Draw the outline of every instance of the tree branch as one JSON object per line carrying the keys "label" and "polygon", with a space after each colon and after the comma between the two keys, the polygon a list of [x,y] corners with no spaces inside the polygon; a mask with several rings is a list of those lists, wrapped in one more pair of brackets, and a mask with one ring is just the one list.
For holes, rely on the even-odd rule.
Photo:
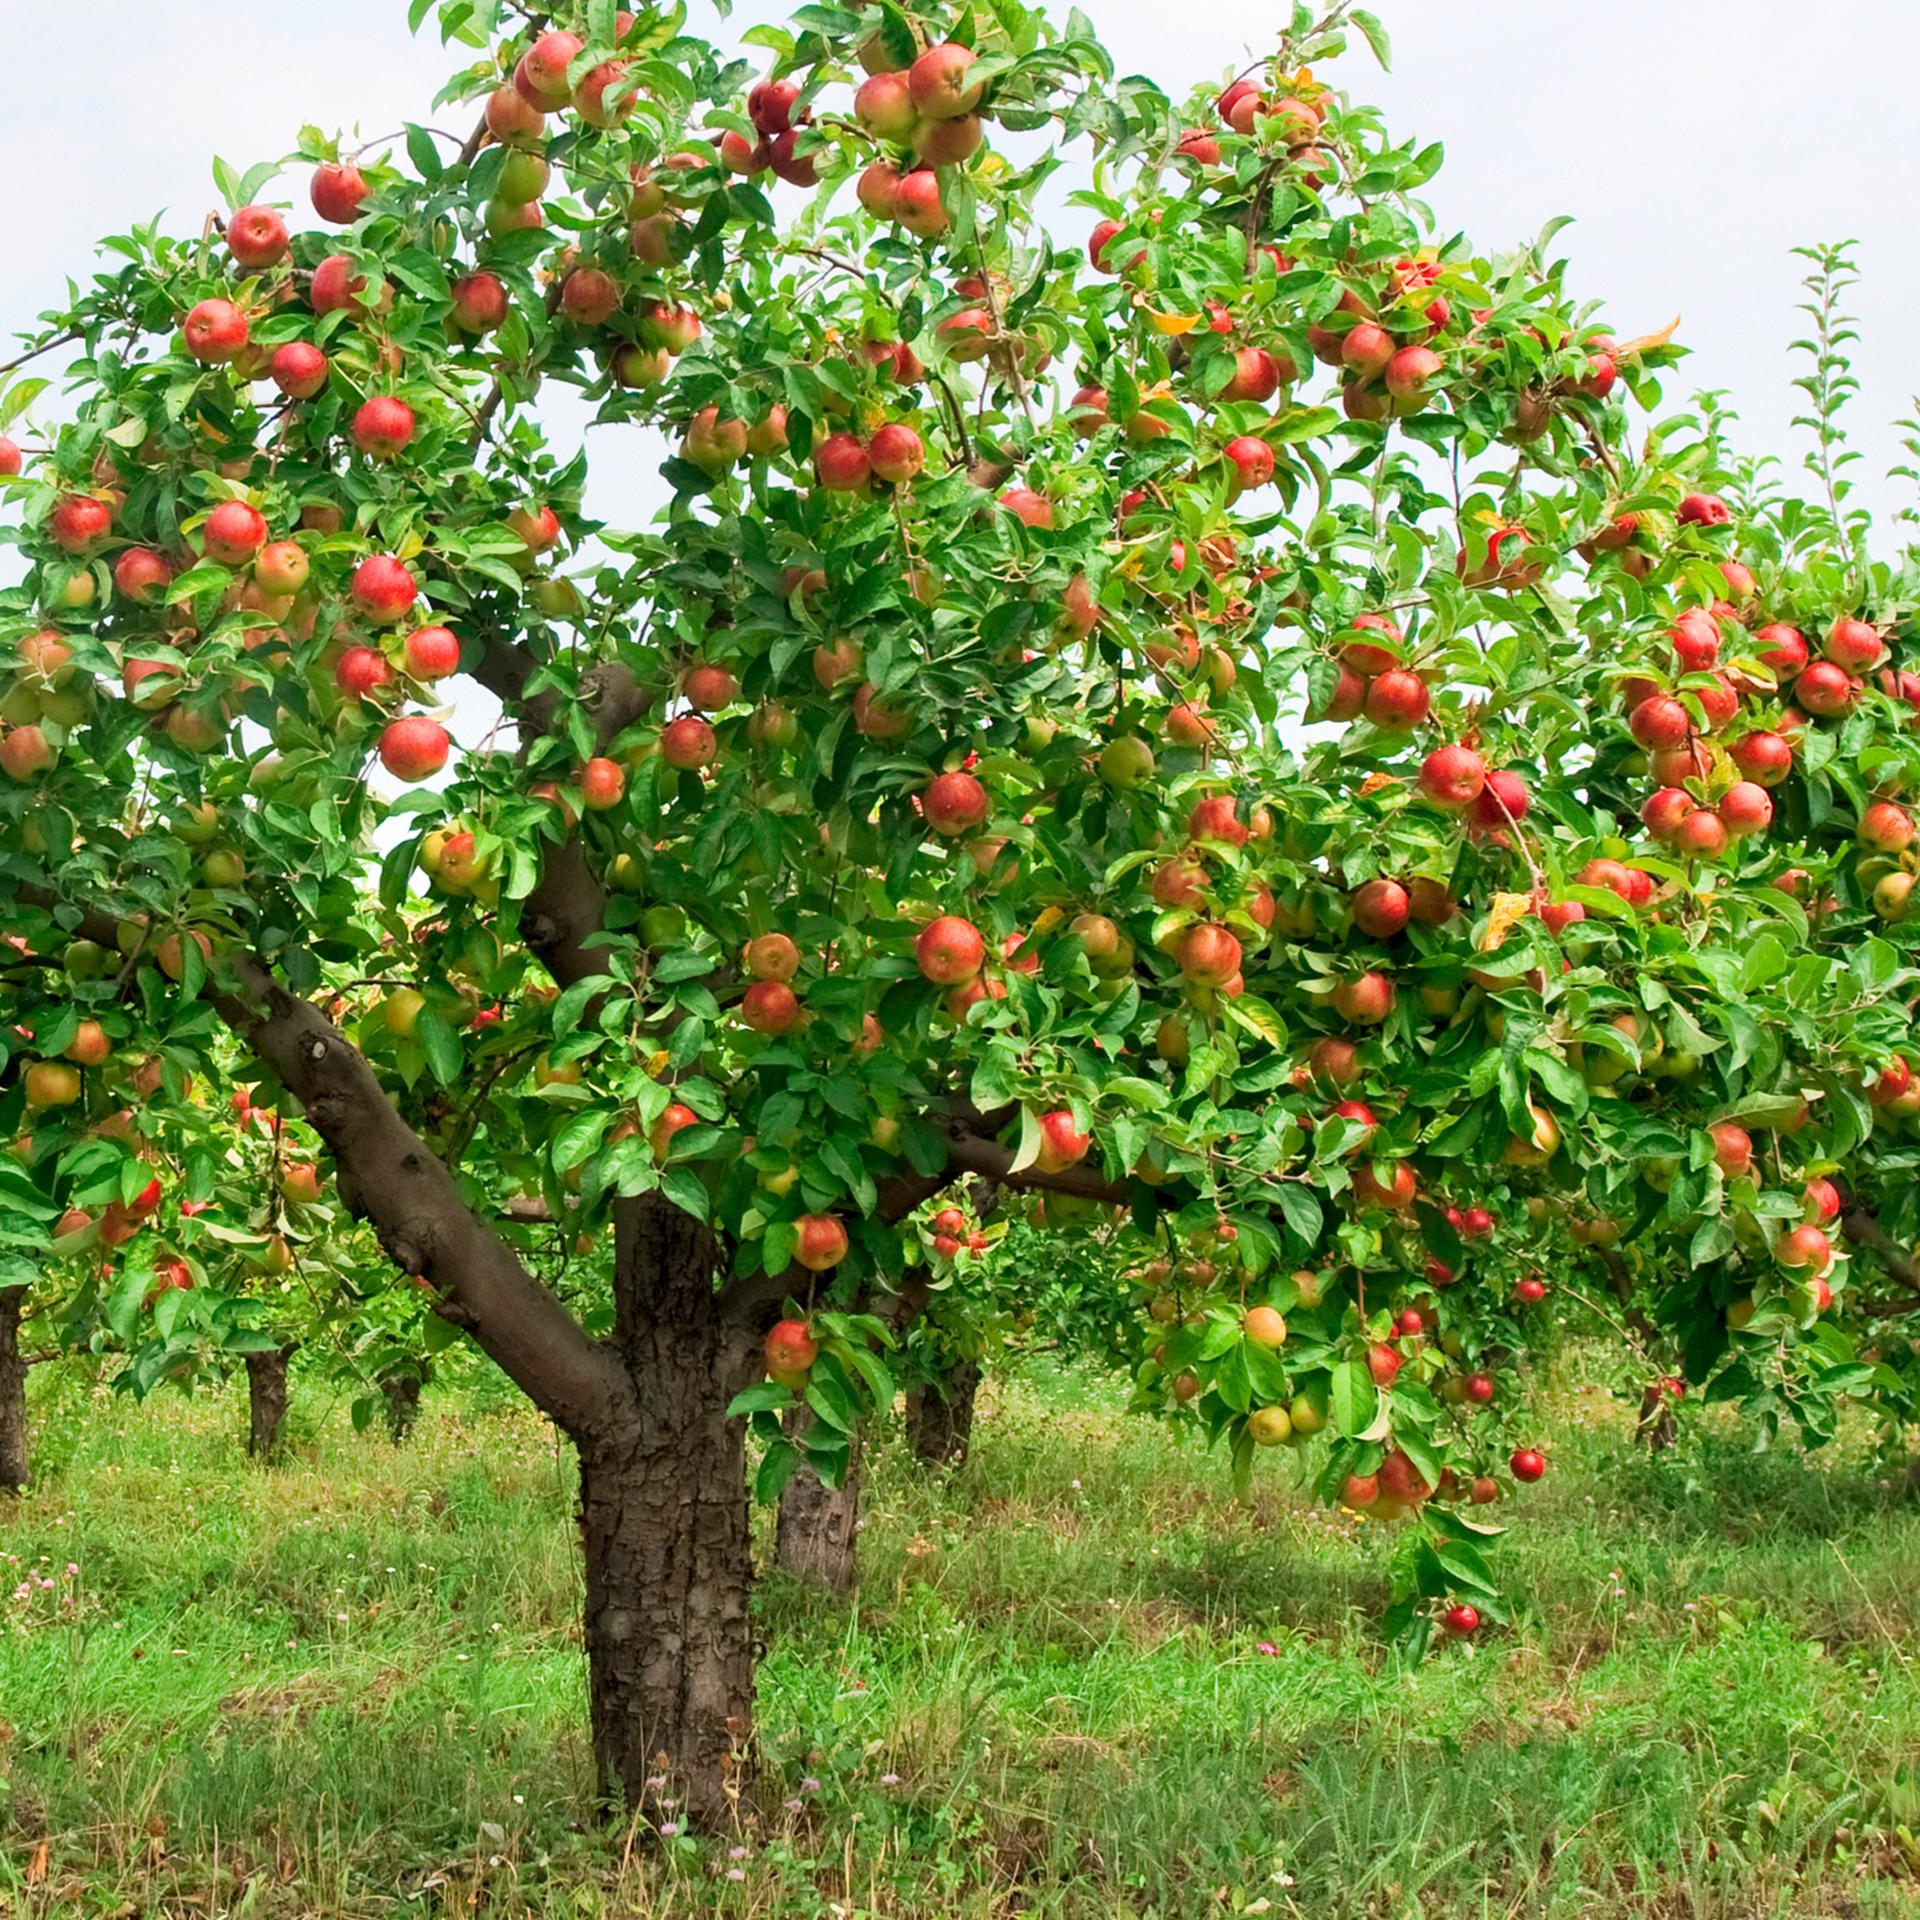
{"label": "tree branch", "polygon": [[223,1015],[294,1096],[334,1154],[344,1201],[371,1224],[384,1249],[402,1271],[423,1277],[450,1305],[453,1317],[525,1392],[572,1435],[588,1436],[606,1427],[627,1389],[616,1364],[465,1204],[449,1171],[400,1117],[363,1056],[315,1007],[282,988],[256,960],[243,956],[235,967],[238,990],[215,1001]]}
{"label": "tree branch", "polygon": [[[345,1204],[372,1225],[383,1248],[402,1271],[425,1279],[440,1297],[436,1311],[462,1326],[543,1411],[576,1436],[604,1428],[630,1389],[616,1363],[462,1200],[449,1169],[404,1122],[362,1054],[312,1004],[283,988],[257,959],[243,954],[234,962],[234,988],[211,996],[214,1008],[297,1100],[334,1155]],[[88,909],[73,930],[105,946],[115,945],[119,923],[112,915]],[[62,904],[46,888],[21,883],[14,896],[49,912]]]}
{"label": "tree branch", "polygon": [[[606,896],[585,860],[576,831],[544,844],[540,878],[523,903],[522,926],[531,949],[562,988],[607,972],[605,952],[588,944],[604,923]],[[513,713],[521,731],[523,749],[556,727],[560,702],[551,688],[529,695],[526,690],[537,669],[537,662],[520,646],[494,633],[486,637],[476,676]],[[579,698],[593,720],[596,749],[604,750],[648,705],[648,695],[630,668],[612,660],[592,669],[582,679]]]}
{"label": "tree branch", "polygon": [[1872,1214],[1858,1207],[1848,1210],[1842,1220],[1842,1230],[1847,1239],[1873,1253],[1892,1278],[1911,1291],[1920,1292],[1920,1274],[1913,1254],[1903,1248],[1886,1233]]}

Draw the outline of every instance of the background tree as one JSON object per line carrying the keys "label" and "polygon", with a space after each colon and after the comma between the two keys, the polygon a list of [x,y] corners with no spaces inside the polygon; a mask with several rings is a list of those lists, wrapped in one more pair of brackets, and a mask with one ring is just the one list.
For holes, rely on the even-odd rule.
{"label": "background tree", "polygon": [[[1716,495],[1711,421],[1629,433],[1671,345],[1602,335],[1539,245],[1498,261],[1434,240],[1419,194],[1439,165],[1312,73],[1368,15],[1299,13],[1270,63],[1179,110],[1148,81],[1115,81],[1081,19],[810,8],[770,34],[760,80],[661,13],[569,4],[538,28],[449,0],[441,26],[474,54],[448,96],[485,105],[464,143],[409,128],[404,160],[303,136],[314,232],[263,199],[279,169],[216,170],[227,207],[187,241],[142,227],[45,336],[81,344],[71,415],[7,493],[26,576],[3,600],[16,665],[0,714],[9,928],[7,1105],[30,1185],[4,1217],[16,1245],[49,1249],[60,1213],[215,1185],[191,1152],[141,1160],[244,1049],[251,1096],[319,1139],[277,1181],[367,1222],[389,1262],[567,1432],[578,1450],[593,1748],[611,1790],[725,1820],[752,1750],[746,1429],[763,1436],[762,1494],[806,1460],[832,1483],[939,1278],[920,1226],[963,1181],[1043,1195],[1046,1232],[1123,1209],[1142,1255],[1135,1400],[1226,1442],[1243,1477],[1261,1446],[1306,1441],[1324,1495],[1411,1524],[1396,1554],[1397,1626],[1470,1632],[1500,1605],[1469,1505],[1546,1470],[1493,1366],[1525,1349],[1568,1196],[1724,1331],[1735,1249],[1770,1255],[1768,1359],[1741,1390],[1815,1402],[1861,1382],[1817,1323],[1846,1256],[1808,1224],[1801,1160],[1852,1152],[1906,1023],[1899,954],[1875,938],[1823,949],[1780,873],[1785,848],[1838,807],[1871,839],[1879,787],[1905,774],[1905,705],[1864,680],[1899,612],[1898,582],[1798,556],[1750,570]],[[599,429],[669,426],[671,503],[649,531],[602,527],[541,409],[573,389]],[[194,1285],[156,1303],[135,1386],[174,1370],[176,1327],[273,1342],[240,1292]],[[91,1296],[128,1341],[162,1257],[194,1264],[198,1216],[101,1268]],[[1034,196],[1071,155],[1098,223],[1085,250],[1054,247]],[[1807,743],[1779,803],[1728,744],[1784,725]],[[1831,658],[1803,664],[1748,613],[1790,609]],[[811,193],[782,226],[764,176]],[[152,1083],[138,1121],[116,1121],[132,1073]],[[1774,1143],[1737,1166],[1729,1124]]]}

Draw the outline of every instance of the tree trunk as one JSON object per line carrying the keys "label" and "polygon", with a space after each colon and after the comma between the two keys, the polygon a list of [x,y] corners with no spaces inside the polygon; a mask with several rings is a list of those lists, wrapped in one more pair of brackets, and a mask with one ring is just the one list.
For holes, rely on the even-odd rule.
{"label": "tree trunk", "polygon": [[278,1449],[288,1402],[288,1349],[246,1354],[249,1405],[248,1454],[259,1460],[272,1456]]}
{"label": "tree trunk", "polygon": [[[804,1458],[781,1492],[776,1515],[776,1565],[789,1576],[839,1596],[850,1592],[856,1580],[856,1540],[863,1461],[860,1436],[852,1438],[847,1468],[838,1487],[829,1488]],[[787,1420],[789,1434],[798,1434],[812,1417],[798,1408]]]}
{"label": "tree trunk", "polygon": [[633,1398],[604,1431],[581,1439],[581,1525],[586,1581],[585,1626],[593,1748],[602,1789],[611,1800],[710,1830],[729,1825],[750,1770],[755,1649],[749,1611],[752,1565],[744,1422],[726,1417],[728,1403],[753,1375],[757,1344],[750,1331],[723,1323],[714,1304],[715,1249],[704,1228],[653,1195],[616,1207],[615,1344],[633,1381]]}
{"label": "tree trunk", "polygon": [[403,1443],[410,1434],[417,1420],[423,1386],[423,1380],[414,1372],[390,1374],[378,1383],[386,1404],[386,1421],[389,1437],[396,1446]]}
{"label": "tree trunk", "polygon": [[907,1394],[906,1423],[910,1448],[919,1459],[930,1464],[958,1464],[967,1459],[981,1374],[975,1362],[957,1361],[946,1376],[944,1393],[930,1385],[917,1386]]}
{"label": "tree trunk", "polygon": [[28,1367],[18,1351],[18,1331],[26,1289],[22,1287],[0,1288],[0,1493],[16,1494],[28,1486],[29,1476],[25,1390]]}

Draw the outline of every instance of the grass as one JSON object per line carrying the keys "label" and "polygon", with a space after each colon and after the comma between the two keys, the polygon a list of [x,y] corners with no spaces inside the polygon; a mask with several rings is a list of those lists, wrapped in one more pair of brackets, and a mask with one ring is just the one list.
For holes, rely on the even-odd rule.
{"label": "grass", "polygon": [[0,1529],[0,1908],[9,1920],[138,1914],[260,1920],[469,1915],[614,1920],[708,1912],[748,1916],[1156,1916],[1445,1917],[1915,1916],[1920,1892],[1920,1514],[1854,1450],[1817,1467],[1789,1452],[1755,1457],[1711,1430],[1663,1462],[1636,1452],[1601,1396],[1570,1383],[1548,1423],[1554,1469],[1499,1552],[1524,1607],[1515,1628],[1407,1669],[1369,1630],[1384,1588],[1380,1532],[1307,1507],[1275,1464],[1237,1506],[1219,1461],[1116,1413],[1099,1383],[1052,1376],[1007,1386],[983,1416],[972,1465],[944,1479],[883,1450],[870,1495],[859,1598],[838,1608],[765,1581],[761,1817],[731,1841],[647,1840],[591,1825],[567,1461],[520,1410],[432,1399],[415,1440],[398,1451],[296,1389],[298,1434],[286,1465],[249,1465],[234,1403],[132,1405],[67,1389],[39,1407],[43,1480]]}

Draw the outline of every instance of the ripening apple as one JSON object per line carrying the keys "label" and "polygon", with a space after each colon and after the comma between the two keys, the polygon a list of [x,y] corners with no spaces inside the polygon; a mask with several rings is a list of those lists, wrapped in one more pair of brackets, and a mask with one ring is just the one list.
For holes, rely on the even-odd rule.
{"label": "ripening apple", "polygon": [[409,1038],[415,1033],[420,1016],[427,1004],[425,995],[413,988],[401,987],[386,995],[381,1004],[382,1021],[388,1033],[396,1038]]}
{"label": "ripening apple", "polygon": [[239,208],[228,216],[225,227],[226,244],[237,265],[250,271],[258,271],[276,265],[286,254],[290,240],[284,218],[276,209],[257,204]]}
{"label": "ripening apple", "polygon": [[756,707],[747,722],[747,736],[753,745],[778,750],[792,745],[798,736],[798,719],[791,709],[776,701],[767,701]]}
{"label": "ripening apple", "polygon": [[1411,911],[1410,896],[1405,888],[1393,880],[1378,878],[1365,883],[1353,893],[1351,906],[1353,922],[1358,930],[1375,939],[1388,939],[1398,934],[1406,927]]}
{"label": "ripening apple", "polygon": [[112,513],[106,502],[92,496],[68,494],[60,497],[48,518],[47,527],[49,535],[62,550],[70,554],[85,555],[105,539],[112,527]]}
{"label": "ripening apple", "polygon": [[589,265],[574,267],[566,276],[561,285],[561,311],[578,326],[601,327],[619,311],[621,299],[618,283],[604,269]]}
{"label": "ripening apple", "polygon": [[306,399],[318,394],[326,384],[329,372],[328,359],[318,348],[305,341],[292,341],[277,347],[272,354],[268,368],[269,377],[284,396],[291,399]]}
{"label": "ripening apple", "polygon": [[511,82],[495,88],[488,98],[485,115],[488,132],[503,146],[531,145],[543,138],[545,131],[545,113],[541,107],[530,100]]}
{"label": "ripening apple", "polygon": [[504,321],[511,306],[508,291],[498,275],[488,270],[479,270],[460,276],[451,287],[451,323],[461,332],[478,336],[496,330]]}
{"label": "ripening apple", "polygon": [[414,630],[405,637],[404,655],[408,671],[418,680],[431,681],[443,678],[458,670],[460,659],[460,644],[456,635],[444,625],[427,625]]}
{"label": "ripening apple", "polygon": [[1848,711],[1858,689],[1858,683],[1843,667],[1829,660],[1814,660],[1801,671],[1794,683],[1794,700],[1805,712],[1822,717],[1835,717]]}
{"label": "ripening apple", "polygon": [[984,786],[971,774],[959,769],[938,774],[928,785],[922,794],[922,807],[928,825],[936,833],[949,838],[971,832],[986,822],[990,811],[990,799]]}
{"label": "ripening apple", "polygon": [[848,1248],[848,1236],[845,1228],[837,1216],[827,1213],[802,1215],[795,1223],[796,1234],[794,1260],[811,1272],[827,1271],[844,1258]]}
{"label": "ripening apple", "polygon": [[203,524],[202,535],[207,557],[230,567],[242,566],[263,548],[269,530],[266,521],[259,511],[244,501],[228,500],[216,505]]}
{"label": "ripening apple", "polygon": [[941,915],[925,926],[915,942],[916,963],[924,979],[937,986],[958,986],[974,978],[985,961],[985,940],[971,922],[956,915]]}
{"label": "ripening apple", "polygon": [[1423,679],[1410,669],[1394,667],[1378,675],[1366,689],[1364,711],[1368,720],[1384,730],[1409,731],[1427,718],[1431,703],[1430,693]]}
{"label": "ripening apple", "polygon": [[1444,370],[1444,361],[1426,345],[1415,344],[1398,348],[1387,362],[1383,372],[1384,383],[1392,400],[1392,412],[1403,417],[1422,411],[1430,399],[1430,385]]}
{"label": "ripening apple", "polygon": [[749,984],[742,997],[740,1010],[743,1023],[754,1031],[773,1036],[783,1035],[798,1029],[805,1020],[805,1010],[799,998],[785,981],[759,980]]}
{"label": "ripening apple", "polygon": [[363,403],[354,413],[350,430],[355,445],[371,458],[384,461],[397,458],[412,439],[416,424],[413,408],[393,396],[374,396]]}
{"label": "ripening apple", "polygon": [[281,1168],[279,1182],[281,1193],[290,1205],[307,1205],[317,1203],[320,1193],[320,1181],[317,1167],[310,1162],[288,1162]]}
{"label": "ripening apple", "polygon": [[718,756],[718,740],[712,725],[698,715],[686,714],[669,721],[659,734],[659,753],[667,764],[683,771],[698,771],[712,764]]}
{"label": "ripening apple", "polygon": [[[1283,379],[1281,360],[1266,349],[1249,346],[1235,350],[1233,374],[1219,396],[1224,403],[1264,403],[1274,397]],[[1295,370],[1288,360],[1283,377],[1292,378]]]}
{"label": "ripening apple", "polygon": [[1339,982],[1332,992],[1331,1003],[1336,1013],[1353,1024],[1376,1025],[1385,1021],[1392,1012],[1394,997],[1393,983],[1387,975],[1378,971],[1367,971]]}
{"label": "ripening apple", "polygon": [[1230,488],[1235,495],[1250,489],[1268,484],[1274,478],[1275,458],[1272,448],[1265,442],[1250,435],[1240,435],[1229,441],[1224,450],[1224,457],[1228,465]]}
{"label": "ripening apple", "polygon": [[1403,1160],[1392,1163],[1387,1181],[1380,1180],[1371,1163],[1364,1163],[1355,1172],[1353,1185],[1355,1195],[1362,1205],[1396,1212],[1403,1211],[1412,1205],[1417,1193],[1417,1180],[1412,1166]]}
{"label": "ripening apple", "polygon": [[579,780],[583,806],[590,811],[607,811],[619,805],[626,792],[626,770],[621,764],[608,758],[596,756],[584,763]]}
{"label": "ripening apple", "polygon": [[1043,1114],[1039,1119],[1040,1144],[1034,1163],[1043,1173],[1054,1174],[1062,1172],[1084,1160],[1092,1145],[1092,1135],[1078,1128],[1070,1110],[1058,1109]]}
{"label": "ripening apple", "polygon": [[1179,934],[1176,960],[1185,979],[1200,987],[1226,987],[1241,971],[1243,953],[1241,941],[1225,927],[1204,921],[1189,926]]}
{"label": "ripening apple", "polygon": [[1751,781],[1735,782],[1721,797],[1715,809],[1729,839],[1738,839],[1767,830],[1773,815],[1773,802],[1765,788]]}
{"label": "ripening apple", "polygon": [[206,299],[197,303],[186,316],[182,330],[185,346],[191,356],[204,364],[226,364],[236,359],[249,342],[249,325],[246,315],[232,303],[222,299]]}
{"label": "ripening apple", "polygon": [[1250,1343],[1270,1350],[1277,1349],[1285,1344],[1287,1337],[1287,1327],[1283,1316],[1271,1306],[1258,1305],[1246,1311],[1242,1321],[1242,1332]]}
{"label": "ripening apple", "polygon": [[866,487],[870,474],[870,464],[866,450],[857,436],[849,432],[840,432],[827,436],[815,450],[814,463],[815,478],[821,487],[831,492],[852,492]]}
{"label": "ripening apple", "polygon": [[440,724],[423,715],[409,715],[394,720],[382,731],[378,745],[378,753],[384,767],[397,779],[411,783],[431,777],[446,765],[451,745],[447,732]]}
{"label": "ripening apple", "polygon": [[765,1336],[763,1350],[768,1372],[784,1384],[802,1382],[818,1356],[818,1344],[805,1321],[794,1319],[781,1319]]}
{"label": "ripening apple", "polygon": [[392,684],[394,677],[390,664],[378,650],[364,646],[354,646],[344,650],[336,661],[334,677],[339,689],[351,698],[358,699]]}
{"label": "ripening apple", "polygon": [[781,982],[791,981],[798,969],[800,957],[796,943],[785,933],[769,933],[750,939],[744,948],[742,960],[743,969],[753,980]]}
{"label": "ripening apple", "polygon": [[930,48],[913,61],[907,75],[910,99],[917,112],[932,119],[953,119],[970,113],[978,106],[984,91],[984,83],[969,77],[976,58],[972,49],[947,41]]}
{"label": "ripening apple", "polygon": [[1906,850],[1915,838],[1915,824],[1905,809],[1889,801],[1874,801],[1861,812],[1857,828],[1857,837],[1865,845],[1883,853],[1896,854]]}
{"label": "ripening apple", "polygon": [[1561,1133],[1557,1121],[1549,1111],[1537,1103],[1529,1102],[1530,1129],[1526,1135],[1514,1135],[1508,1140],[1505,1156],[1508,1164],[1519,1166],[1540,1166],[1546,1164],[1561,1144]]}
{"label": "ripening apple", "polygon": [[875,431],[867,443],[867,456],[872,470],[879,478],[894,484],[904,484],[918,474],[924,464],[925,450],[921,437],[914,429],[900,422],[888,422]]}
{"label": "ripening apple", "polygon": [[310,182],[311,205],[321,220],[337,225],[348,225],[357,219],[361,207],[370,192],[369,184],[355,165],[339,162],[327,162],[316,168]]}
{"label": "ripening apple", "polygon": [[649,1144],[656,1162],[664,1163],[668,1159],[675,1136],[686,1129],[698,1124],[699,1116],[682,1103],[676,1101],[669,1104],[654,1121],[649,1131]]}
{"label": "ripening apple", "polygon": [[417,587],[411,572],[403,562],[390,556],[375,554],[361,560],[351,577],[350,592],[356,607],[368,618],[383,624],[397,621],[411,608],[417,596]]}
{"label": "ripening apple", "polygon": [[748,451],[757,458],[766,458],[785,450],[788,444],[787,411],[785,405],[776,404],[748,429],[747,439]]}
{"label": "ripening apple", "polygon": [[1887,650],[1878,630],[1866,621],[1842,616],[1834,621],[1823,644],[1823,652],[1826,658],[1851,673],[1859,673],[1879,664]]}
{"label": "ripening apple", "polygon": [[916,156],[928,167],[935,168],[960,165],[980,149],[984,138],[984,123],[976,113],[949,118],[922,118],[912,131],[911,143]]}
{"label": "ripening apple", "polygon": [[1786,1230],[1776,1239],[1774,1247],[1775,1258],[1781,1266],[1794,1270],[1805,1269],[1824,1271],[1831,1263],[1833,1256],[1831,1243],[1827,1235],[1817,1226],[1803,1225]]}
{"label": "ripening apple", "polygon": [[866,131],[877,138],[900,143],[910,136],[920,116],[906,74],[899,71],[869,76],[857,89],[853,101],[854,114]]}

